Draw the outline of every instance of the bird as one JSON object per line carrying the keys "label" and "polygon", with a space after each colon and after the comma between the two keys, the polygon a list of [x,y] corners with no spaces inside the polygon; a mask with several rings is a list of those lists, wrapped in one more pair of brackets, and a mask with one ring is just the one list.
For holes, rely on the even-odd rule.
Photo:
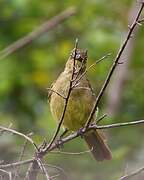
{"label": "bird", "polygon": [[[86,71],[88,55],[87,50],[76,48],[74,48],[71,52],[69,57],[65,65],[64,71],[60,74],[55,82],[51,85],[51,89],[48,94],[48,99],[53,119],[59,122],[65,105],[65,97],[67,97],[69,91],[70,85],[71,79],[72,81],[72,85],[71,90],[62,124],[65,129],[69,131],[74,132],[79,130],[84,127],[85,127],[86,123],[94,105],[96,98],[96,96],[87,77]],[[112,158],[111,152],[106,142],[106,140],[101,130],[95,130],[93,129],[83,134],[84,139],[95,159],[95,160],[100,161],[107,160],[111,160]],[[97,111],[93,117],[92,122],[96,122],[96,117]],[[73,80],[72,78],[73,75]]]}

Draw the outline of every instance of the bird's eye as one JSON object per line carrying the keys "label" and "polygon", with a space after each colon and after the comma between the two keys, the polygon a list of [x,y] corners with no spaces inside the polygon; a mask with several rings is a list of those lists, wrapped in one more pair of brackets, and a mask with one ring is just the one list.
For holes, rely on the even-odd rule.
{"label": "bird's eye", "polygon": [[76,57],[76,59],[79,59],[81,57],[80,54],[77,54]]}
{"label": "bird's eye", "polygon": [[76,60],[80,60],[81,58],[81,54],[79,53],[77,53],[75,57],[75,53],[76,52],[72,53],[72,57],[74,58],[74,56]]}
{"label": "bird's eye", "polygon": [[[77,51],[75,52],[75,49],[71,52],[71,58],[73,58],[74,59],[75,58],[75,60],[78,60],[78,61],[82,62],[82,61],[87,59],[87,51],[83,51],[78,49],[78,48]],[[77,53],[75,54],[75,53]]]}

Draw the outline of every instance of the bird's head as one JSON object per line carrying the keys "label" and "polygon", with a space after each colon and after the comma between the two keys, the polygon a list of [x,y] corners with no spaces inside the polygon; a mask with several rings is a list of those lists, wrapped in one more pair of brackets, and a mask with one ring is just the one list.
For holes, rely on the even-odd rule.
{"label": "bird's head", "polygon": [[78,49],[74,50],[76,49],[73,49],[68,60],[66,64],[66,70],[72,71],[74,63],[74,59],[75,61],[75,70],[76,72],[79,71],[79,68],[81,72],[84,72],[86,68],[87,58],[87,50]]}

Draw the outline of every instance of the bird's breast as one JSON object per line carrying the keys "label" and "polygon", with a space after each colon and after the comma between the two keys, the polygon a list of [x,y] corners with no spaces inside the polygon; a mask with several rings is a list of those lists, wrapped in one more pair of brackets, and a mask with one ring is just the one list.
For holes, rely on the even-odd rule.
{"label": "bird's breast", "polygon": [[[78,87],[72,89],[67,105],[65,114],[63,122],[63,125],[70,130],[74,131],[77,130],[85,125],[94,103],[94,98],[92,94],[91,90],[88,86],[85,79],[83,78],[80,82]],[[51,94],[50,107],[53,117],[58,121],[60,120],[65,106],[65,99],[54,92]],[[71,75],[67,74],[61,74],[55,83],[52,89],[60,94],[65,97],[67,96],[69,90],[70,84]]]}

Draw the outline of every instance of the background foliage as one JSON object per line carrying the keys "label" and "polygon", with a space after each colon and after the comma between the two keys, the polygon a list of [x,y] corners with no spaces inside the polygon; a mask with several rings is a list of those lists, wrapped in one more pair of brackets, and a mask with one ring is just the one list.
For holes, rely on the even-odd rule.
{"label": "background foliage", "polygon": [[[41,1],[37,0],[0,0],[0,48],[1,50],[21,37],[32,31],[45,21],[56,15],[68,7],[73,6],[77,7],[77,14],[58,26],[58,27],[36,39],[25,47],[13,54],[0,61],[0,124],[6,126],[12,123],[13,127],[24,133],[34,132],[34,139],[38,144],[45,138],[49,140],[56,127],[56,123],[52,119],[47,102],[47,94],[46,87],[49,87],[63,69],[70,52],[74,46],[75,37],[78,37],[80,41],[80,48],[88,48],[89,60],[89,65],[93,62],[109,52],[112,54],[110,58],[89,71],[88,75],[97,94],[105,78],[109,68],[114,58],[127,30],[127,24],[128,14],[132,4],[133,0],[112,0],[108,1],[104,0],[75,0],[67,1],[45,0]],[[109,162],[96,163],[89,154],[77,155],[73,155],[51,154],[47,156],[47,162],[63,168],[70,178],[76,180],[81,179],[85,180],[92,179],[105,179],[105,177],[110,180],[116,179],[124,174],[126,167],[130,170],[144,164],[142,155],[144,146],[142,142],[143,132],[143,127],[131,127],[108,130],[109,143],[113,154],[113,160]],[[121,105],[118,113],[115,117],[106,119],[103,123],[121,122],[142,119],[144,116],[143,107],[144,109],[144,84],[142,83],[144,79],[144,75],[143,71],[144,67],[143,54],[144,30],[142,26],[137,37],[131,63],[129,67],[129,71],[125,87],[122,94]],[[17,160],[22,141],[14,136],[4,134],[0,138],[0,152],[2,152],[1,160]],[[64,151],[76,152],[83,151],[87,148],[81,139],[78,139],[65,145]],[[106,106],[106,99],[101,104],[100,109],[103,113]],[[27,150],[25,158],[29,158],[32,154]],[[56,179],[63,179],[62,175]],[[53,169],[49,169],[53,173]]]}

